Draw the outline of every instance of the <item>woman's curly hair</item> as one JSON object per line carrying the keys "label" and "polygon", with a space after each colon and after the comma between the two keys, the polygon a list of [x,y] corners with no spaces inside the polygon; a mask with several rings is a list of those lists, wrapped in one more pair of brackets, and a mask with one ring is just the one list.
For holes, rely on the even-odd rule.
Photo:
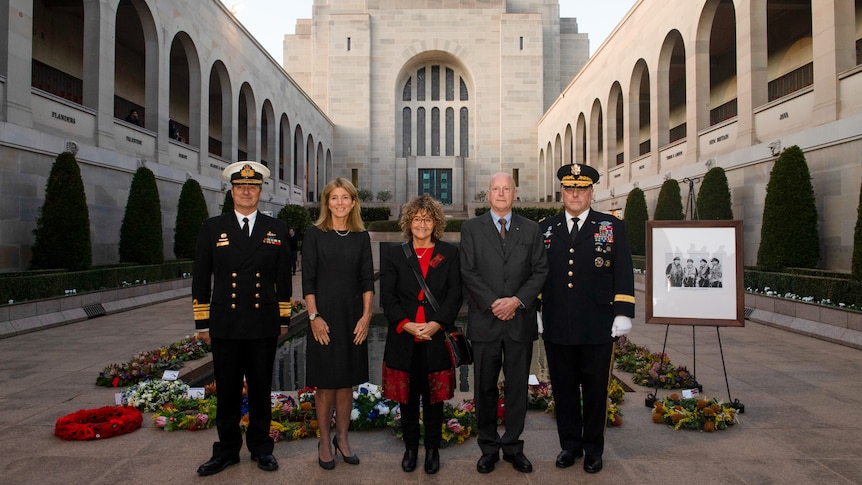
{"label": "woman's curly hair", "polygon": [[411,224],[414,217],[418,214],[424,211],[434,222],[434,228],[432,234],[432,239],[436,241],[440,239],[445,229],[446,222],[443,213],[442,204],[428,194],[424,194],[413,198],[402,207],[401,214],[400,225],[403,235],[408,239],[412,238]]}

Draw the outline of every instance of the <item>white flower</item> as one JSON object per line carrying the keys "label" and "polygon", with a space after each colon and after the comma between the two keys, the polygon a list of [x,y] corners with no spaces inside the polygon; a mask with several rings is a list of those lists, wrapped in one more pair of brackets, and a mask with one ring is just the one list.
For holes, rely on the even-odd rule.
{"label": "white flower", "polygon": [[355,421],[356,420],[360,417],[360,413],[358,409],[354,408],[355,409],[352,409],[350,417],[351,421]]}

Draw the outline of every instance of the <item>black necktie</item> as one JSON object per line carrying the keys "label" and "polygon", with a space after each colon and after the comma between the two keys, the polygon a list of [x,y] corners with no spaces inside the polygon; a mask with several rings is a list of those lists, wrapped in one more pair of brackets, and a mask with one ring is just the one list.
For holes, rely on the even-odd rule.
{"label": "black necktie", "polygon": [[505,240],[507,231],[506,228],[506,220],[502,218],[498,220],[498,221],[501,227],[500,230],[500,235],[503,240]]}
{"label": "black necktie", "polygon": [[572,218],[572,226],[570,234],[571,240],[574,241],[577,235],[578,231],[578,224],[579,218],[575,217],[576,218]]}
{"label": "black necktie", "polygon": [[250,238],[249,221],[248,217],[244,217],[243,220],[243,224],[242,228],[243,232],[247,238]]}

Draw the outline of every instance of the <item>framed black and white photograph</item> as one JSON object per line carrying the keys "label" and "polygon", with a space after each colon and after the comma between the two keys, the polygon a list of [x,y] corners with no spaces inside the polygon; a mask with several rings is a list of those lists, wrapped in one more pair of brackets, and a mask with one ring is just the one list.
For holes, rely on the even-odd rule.
{"label": "framed black and white photograph", "polygon": [[646,323],[722,326],[744,326],[743,266],[742,249],[742,221],[646,221]]}

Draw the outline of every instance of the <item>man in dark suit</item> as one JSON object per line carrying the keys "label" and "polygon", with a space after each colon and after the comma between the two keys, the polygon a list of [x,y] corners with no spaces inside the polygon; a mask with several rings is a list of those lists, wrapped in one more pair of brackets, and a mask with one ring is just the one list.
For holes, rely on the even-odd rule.
{"label": "man in dark suit", "polygon": [[284,222],[257,212],[263,180],[269,176],[269,170],[258,162],[242,161],[230,165],[224,171],[224,177],[232,183],[233,212],[211,218],[204,222],[199,234],[194,261],[192,291],[195,325],[202,340],[211,343],[218,404],[216,423],[220,440],[213,444],[212,458],[197,469],[199,475],[211,475],[239,462],[242,439],[240,425],[244,378],[248,387],[249,420],[245,441],[253,459],[262,470],[273,471],[279,467],[272,454],[274,442],[269,433],[271,414],[270,396],[273,365],[278,337],[286,333],[291,311],[291,265],[287,226]]}
{"label": "man in dark suit", "polygon": [[595,473],[601,470],[607,407],[607,396],[615,339],[630,331],[635,302],[632,260],[624,223],[612,215],[590,209],[594,185],[599,179],[599,174],[594,168],[581,164],[561,166],[557,175],[561,182],[565,211],[540,223],[550,268],[542,294],[543,333],[557,417],[558,436],[562,450],[557,457],[556,466],[563,468],[573,465],[576,458],[585,455],[583,467],[587,472]]}
{"label": "man in dark suit", "polygon": [[[518,191],[510,174],[500,172],[492,177],[488,191],[491,210],[483,215],[469,220],[462,225],[460,249],[462,278],[468,299],[468,317],[467,336],[473,344],[475,369],[474,392],[478,424],[478,443],[482,452],[476,468],[481,473],[490,473],[499,459],[499,449],[503,449],[503,457],[519,472],[532,472],[532,465],[523,452],[523,441],[519,439],[523,430],[527,404],[528,379],[533,343],[538,337],[536,299],[548,272],[548,266],[538,225],[534,222],[512,213],[512,207]],[[505,432],[501,438],[497,430],[498,379],[502,368],[505,381]]]}

